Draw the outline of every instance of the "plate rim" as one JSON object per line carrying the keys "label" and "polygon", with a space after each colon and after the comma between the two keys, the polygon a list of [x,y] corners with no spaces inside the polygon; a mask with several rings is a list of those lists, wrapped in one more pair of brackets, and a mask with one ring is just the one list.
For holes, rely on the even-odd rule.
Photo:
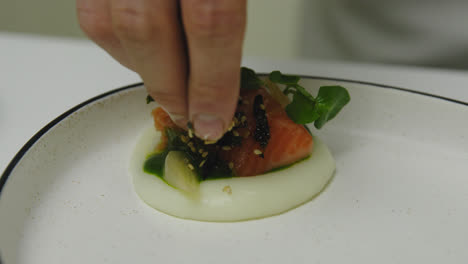
{"label": "plate rim", "polygon": [[[137,88],[145,84],[142,82],[126,85],[106,92],[93,97],[71,108],[48,123],[32,136],[21,148],[10,161],[0,177],[0,200],[3,189],[9,177],[16,166],[32,146],[45,134],[52,128],[66,118],[83,107],[103,98],[123,91]],[[394,90],[411,93],[434,98],[465,106],[468,106],[468,102],[429,93],[396,86],[382,84],[371,82],[348,79],[308,75],[296,75],[302,78],[308,79],[330,81],[345,82],[355,84],[359,84]],[[268,76],[268,73],[258,73],[258,75],[264,76]],[[1,264],[1,257],[0,262]]]}

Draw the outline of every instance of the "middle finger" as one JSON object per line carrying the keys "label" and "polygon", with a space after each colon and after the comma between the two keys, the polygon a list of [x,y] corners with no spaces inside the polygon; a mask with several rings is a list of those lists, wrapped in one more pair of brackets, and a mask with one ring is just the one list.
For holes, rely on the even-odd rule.
{"label": "middle finger", "polygon": [[187,73],[186,56],[183,31],[180,23],[178,1],[170,0],[111,0],[111,13],[114,30],[135,69],[141,76],[149,93],[171,116],[176,123],[181,126],[185,125],[187,121],[187,93],[186,89]]}

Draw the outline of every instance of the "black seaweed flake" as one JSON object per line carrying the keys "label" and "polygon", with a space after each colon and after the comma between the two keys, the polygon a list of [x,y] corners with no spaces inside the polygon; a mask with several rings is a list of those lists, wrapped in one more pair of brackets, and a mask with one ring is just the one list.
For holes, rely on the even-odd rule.
{"label": "black seaweed flake", "polygon": [[149,95],[147,95],[146,99],[146,103],[149,104],[150,102],[154,102],[154,99]]}
{"label": "black seaweed flake", "polygon": [[266,147],[269,141],[270,137],[270,133],[267,116],[266,117],[265,107],[263,103],[263,96],[261,95],[256,95],[254,101],[253,108],[253,112],[256,123],[256,125],[254,133],[254,139],[258,142],[259,142],[261,147],[264,148]]}
{"label": "black seaweed flake", "polygon": [[192,129],[193,131],[194,128],[193,123],[189,121],[188,123],[187,121],[187,127],[188,129]]}
{"label": "black seaweed flake", "polygon": [[223,146],[227,146],[231,147],[240,146],[242,142],[242,137],[240,136],[235,136],[233,132],[231,131],[229,131],[225,133],[225,134],[217,143],[217,145]]}

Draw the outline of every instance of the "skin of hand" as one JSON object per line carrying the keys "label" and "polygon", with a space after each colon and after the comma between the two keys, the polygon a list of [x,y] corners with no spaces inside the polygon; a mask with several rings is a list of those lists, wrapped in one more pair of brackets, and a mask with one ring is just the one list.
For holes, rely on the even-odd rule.
{"label": "skin of hand", "polygon": [[168,112],[175,123],[185,128],[188,120],[193,122],[195,133],[201,138],[211,140],[219,139],[230,125],[238,100],[240,81],[240,67],[243,41],[246,23],[246,0],[77,0],[77,15],[81,27],[88,37],[109,53],[114,58],[123,65],[141,75],[150,96]]}

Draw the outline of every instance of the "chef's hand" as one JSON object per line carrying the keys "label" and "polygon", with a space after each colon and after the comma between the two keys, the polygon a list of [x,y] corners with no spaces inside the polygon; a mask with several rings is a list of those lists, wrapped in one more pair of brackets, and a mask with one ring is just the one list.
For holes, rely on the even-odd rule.
{"label": "chef's hand", "polygon": [[83,30],[89,37],[123,65],[135,71],[141,76],[150,96],[167,111],[178,125],[185,126],[188,120],[193,122],[196,133],[199,137],[212,140],[220,138],[230,124],[237,104],[239,91],[241,54],[246,21],[246,0],[77,0],[78,19]]}

